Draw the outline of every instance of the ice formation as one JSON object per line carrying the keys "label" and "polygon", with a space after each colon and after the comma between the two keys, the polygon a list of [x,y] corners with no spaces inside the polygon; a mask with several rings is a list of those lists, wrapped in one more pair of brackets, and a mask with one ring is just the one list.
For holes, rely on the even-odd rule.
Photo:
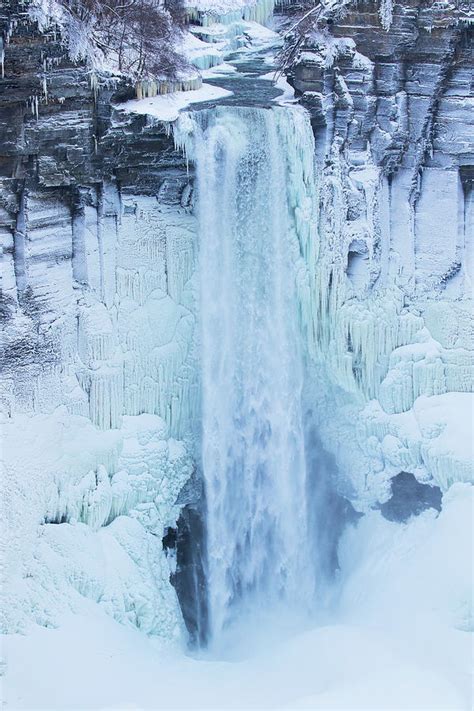
{"label": "ice formation", "polygon": [[[180,634],[181,619],[161,544],[164,526],[174,525],[180,509],[175,504],[179,492],[191,475],[193,467],[191,453],[179,439],[189,437],[198,404],[198,387],[193,360],[194,308],[190,282],[194,269],[194,218],[184,209],[170,206],[144,196],[121,196],[112,184],[93,195],[86,191],[79,197],[72,214],[61,201],[38,201],[32,193],[25,196],[16,222],[15,253],[6,251],[4,287],[12,308],[7,334],[11,360],[2,380],[2,400],[8,414],[3,423],[5,485],[9,525],[3,543],[6,604],[2,606],[4,630],[25,629],[31,620],[50,626],[58,625],[59,615],[66,609],[80,609],[82,598],[94,599],[118,620],[167,637]],[[41,356],[20,361],[26,342],[34,342]],[[63,257],[44,271],[42,257],[51,249]],[[25,295],[23,278],[35,283],[35,297]]]}
{"label": "ice formation", "polygon": [[219,0],[215,3],[214,0],[202,1],[188,0],[187,5],[187,12],[190,18],[196,20],[204,27],[216,24],[227,25],[232,25],[242,20],[249,21],[253,21],[263,24],[271,17],[275,4],[274,0]]}
{"label": "ice formation", "polygon": [[137,99],[150,98],[160,95],[171,94],[175,92],[186,92],[198,89],[202,87],[202,79],[199,74],[191,75],[189,73],[181,79],[172,80],[162,79],[145,79],[138,81],[135,87]]}
{"label": "ice formation", "polygon": [[[363,509],[388,495],[387,480],[402,470],[447,489],[453,482],[473,480],[472,457],[464,424],[472,422],[473,345],[472,340],[472,184],[468,167],[461,165],[466,147],[461,128],[473,99],[468,97],[466,68],[461,65],[449,75],[453,44],[447,46],[440,68],[433,73],[433,92],[442,95],[437,111],[438,131],[426,134],[433,121],[432,99],[418,96],[416,83],[386,99],[378,98],[374,62],[357,51],[353,39],[314,32],[296,60],[293,79],[316,124],[315,223],[302,249],[308,266],[301,283],[301,309],[318,384],[309,400],[320,414],[331,408],[332,418],[321,417],[319,426],[325,447],[336,454],[339,468],[346,480],[346,489]],[[420,137],[403,153],[409,131]],[[452,134],[444,125],[454,111],[456,118]],[[414,77],[428,70],[414,62],[411,70]],[[447,82],[458,87],[460,98],[453,100]],[[334,97],[326,94],[333,80]],[[402,163],[394,173],[391,161]],[[362,98],[359,86],[366,87],[367,94]],[[420,154],[430,144],[431,154]],[[420,170],[420,160],[430,162]]]}
{"label": "ice formation", "polygon": [[204,41],[198,37],[196,33],[200,29],[196,27],[194,32],[189,32],[185,35],[181,49],[182,52],[185,53],[191,63],[199,69],[204,71],[222,63],[223,59],[223,52],[220,50],[225,50],[226,44],[225,40],[226,35],[223,33],[218,37],[216,42],[212,42]]}

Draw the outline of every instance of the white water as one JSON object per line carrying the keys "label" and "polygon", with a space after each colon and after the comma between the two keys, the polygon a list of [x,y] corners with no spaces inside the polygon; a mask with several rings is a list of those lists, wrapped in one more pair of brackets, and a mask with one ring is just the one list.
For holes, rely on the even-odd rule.
{"label": "white water", "polygon": [[194,160],[197,172],[200,256],[202,379],[202,464],[207,496],[208,576],[211,639],[216,643],[225,628],[276,608],[288,612],[309,610],[314,594],[314,573],[306,502],[307,480],[302,417],[303,355],[298,312],[297,279],[300,251],[291,196],[298,194],[297,171],[292,170],[287,143],[289,135],[297,143],[296,135],[302,128],[301,113],[287,108],[264,109],[258,108],[221,107],[188,115],[186,147]]}

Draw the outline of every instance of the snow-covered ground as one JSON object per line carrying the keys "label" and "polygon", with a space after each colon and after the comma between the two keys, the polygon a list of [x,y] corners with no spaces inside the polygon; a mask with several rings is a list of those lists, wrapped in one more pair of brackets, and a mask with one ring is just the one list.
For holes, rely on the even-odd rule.
{"label": "snow-covered ground", "polygon": [[117,109],[132,113],[145,114],[166,122],[171,122],[178,118],[179,112],[192,104],[201,102],[214,101],[227,96],[231,95],[232,92],[223,88],[204,83],[200,89],[189,91],[176,92],[138,100],[131,100],[122,104],[115,105]]}
{"label": "snow-covered ground", "polygon": [[86,600],[76,615],[65,616],[59,629],[36,628],[29,636],[11,635],[5,641],[7,669],[4,691],[7,709],[250,709],[354,709],[467,710],[471,708],[472,645],[468,632],[471,578],[472,542],[465,534],[472,524],[472,487],[458,484],[446,496],[442,514],[437,518],[431,510],[403,526],[385,521],[376,511],[346,533],[340,547],[342,593],[331,616],[309,630],[280,637],[269,627],[249,630],[244,640],[245,652],[236,647],[225,661],[191,657],[176,645],[154,640],[111,619]]}

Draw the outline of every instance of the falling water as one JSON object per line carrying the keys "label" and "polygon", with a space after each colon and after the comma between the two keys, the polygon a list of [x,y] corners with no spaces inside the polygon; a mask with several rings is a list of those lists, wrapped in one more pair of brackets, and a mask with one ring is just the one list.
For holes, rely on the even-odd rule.
{"label": "falling water", "polygon": [[303,152],[312,156],[312,133],[304,112],[287,108],[262,109],[227,106],[183,115],[175,135],[196,165],[198,196],[202,382],[202,464],[207,496],[208,578],[211,639],[218,639],[223,630],[245,616],[276,608],[301,610],[310,606],[314,588],[306,499],[307,481],[302,414],[303,356],[298,282],[301,278],[302,254],[311,216],[311,200],[304,180],[313,167],[304,164]]}

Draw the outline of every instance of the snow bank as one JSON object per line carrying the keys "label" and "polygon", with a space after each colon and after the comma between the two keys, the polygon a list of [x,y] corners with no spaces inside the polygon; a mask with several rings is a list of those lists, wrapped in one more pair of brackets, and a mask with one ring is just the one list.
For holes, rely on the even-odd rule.
{"label": "snow bank", "polygon": [[150,99],[134,100],[128,101],[122,104],[116,105],[116,109],[131,113],[147,114],[162,121],[171,122],[177,119],[180,111],[192,104],[203,102],[215,101],[231,95],[231,91],[208,84],[203,84],[201,88],[196,90],[180,92],[154,97]]}
{"label": "snow bank", "polygon": [[367,458],[370,473],[363,482],[353,473],[352,480],[362,493],[366,486],[372,496],[382,502],[390,495],[389,479],[402,471],[410,472],[423,482],[431,482],[446,492],[454,482],[474,482],[474,472],[472,436],[474,397],[472,393],[452,393],[432,396],[421,396],[415,400],[412,408],[406,412],[395,414],[387,414],[376,400],[371,401],[360,413],[355,435],[354,452],[361,451]]}
{"label": "snow bank", "polygon": [[296,102],[294,90],[292,86],[291,86],[283,75],[277,77],[275,72],[270,72],[261,76],[260,79],[273,82],[276,88],[280,89],[282,93],[273,100],[273,101],[282,106]]}
{"label": "snow bank", "polygon": [[[65,618],[59,630],[36,629],[30,636],[11,635],[5,641],[7,658],[6,707],[45,709],[89,708],[210,709],[359,709],[363,711],[387,709],[468,711],[472,707],[471,670],[472,652],[468,630],[471,577],[469,564],[473,544],[463,534],[472,519],[472,487],[458,484],[445,498],[443,513],[437,518],[429,512],[403,526],[383,520],[377,512],[363,518],[355,529],[348,531],[341,545],[341,580],[343,590],[336,623],[329,619],[305,632],[295,630],[279,638],[259,625],[246,632],[244,656],[240,648],[225,661],[188,657],[174,647],[158,645],[132,629],[121,626],[89,604],[78,615]],[[266,645],[260,646],[261,637],[266,637]]]}
{"label": "snow bank", "polygon": [[168,582],[169,570],[160,542],[166,525],[174,525],[179,512],[175,502],[182,487],[191,475],[192,463],[183,444],[170,440],[166,423],[156,415],[125,416],[120,430],[99,431],[86,417],[69,415],[65,407],[59,407],[51,415],[17,416],[7,420],[3,428],[4,452],[4,492],[8,515],[8,527],[3,535],[2,556],[5,566],[2,627],[7,630],[27,629],[32,620],[48,627],[56,627],[62,614],[69,609],[80,610],[84,599],[93,600],[123,624],[136,626],[146,632],[172,637],[180,634],[180,615],[174,593]]}
{"label": "snow bank", "polygon": [[418,398],[414,405],[414,413],[419,425],[423,440],[421,447],[421,455],[433,477],[440,487],[445,490],[457,481],[474,482],[474,459],[473,441],[474,393],[456,393],[452,392],[438,396]]}
{"label": "snow bank", "polygon": [[[7,671],[7,707],[18,709],[124,709],[264,709],[345,709],[366,711],[390,708],[409,711],[470,711],[469,690],[457,684],[453,674],[428,665],[423,657],[403,648],[387,633],[355,625],[326,626],[275,645],[267,655],[260,654],[242,662],[219,662],[193,659],[169,650],[157,651],[148,639],[111,621],[93,617],[80,616],[66,621],[60,630],[39,630],[28,640],[17,636],[7,641],[6,648],[12,672]],[[468,650],[459,643],[455,656],[456,661]],[[447,640],[439,638],[440,645]]]}
{"label": "snow bank", "polygon": [[[400,633],[410,638],[410,627],[416,619],[418,627],[428,630],[431,626],[433,635],[442,628],[446,631],[454,628],[465,633],[474,631],[472,576],[473,540],[468,533],[472,528],[474,508],[474,486],[457,483],[443,497],[441,514],[430,508],[405,524],[399,524],[388,521],[378,512],[373,511],[361,518],[357,526],[347,529],[339,548],[340,574],[342,587],[341,612],[342,620],[357,619],[360,623],[379,624],[400,628]],[[427,645],[424,653],[430,654]]]}

